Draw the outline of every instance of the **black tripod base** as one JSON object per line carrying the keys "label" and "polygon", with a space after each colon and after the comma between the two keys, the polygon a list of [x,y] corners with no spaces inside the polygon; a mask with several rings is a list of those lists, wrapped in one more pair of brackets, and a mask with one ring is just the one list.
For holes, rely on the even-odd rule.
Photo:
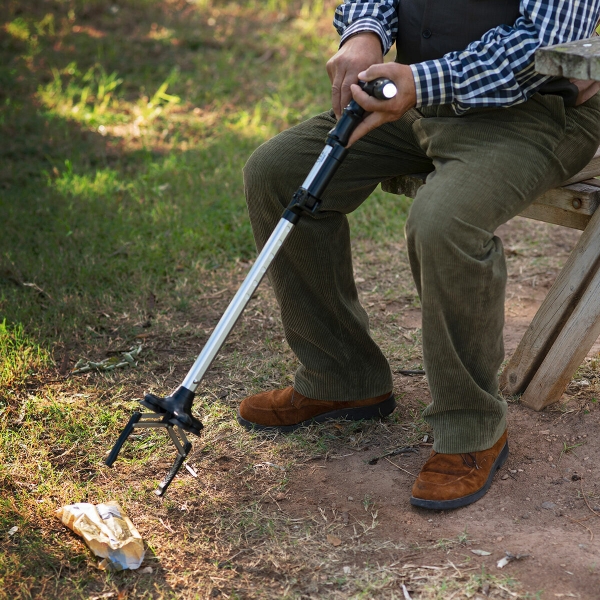
{"label": "black tripod base", "polygon": [[104,463],[111,468],[117,458],[122,446],[136,428],[165,428],[171,440],[177,451],[177,455],[171,468],[155,492],[158,496],[162,496],[181,468],[192,447],[186,436],[185,431],[199,435],[203,427],[202,423],[191,414],[191,409],[194,393],[181,386],[172,396],[162,398],[149,394],[140,403],[154,412],[145,414],[135,411],[129,420]]}

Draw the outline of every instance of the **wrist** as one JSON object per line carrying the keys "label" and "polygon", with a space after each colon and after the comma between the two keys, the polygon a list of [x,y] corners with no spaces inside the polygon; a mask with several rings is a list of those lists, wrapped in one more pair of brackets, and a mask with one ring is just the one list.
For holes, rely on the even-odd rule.
{"label": "wrist", "polygon": [[400,64],[401,84],[404,95],[411,108],[416,106],[417,102],[417,90],[413,71],[409,65]]}
{"label": "wrist", "polygon": [[344,46],[349,46],[355,44],[364,44],[375,47],[383,53],[384,51],[384,47],[383,42],[378,34],[372,31],[366,30],[353,33],[341,41],[340,48]]}

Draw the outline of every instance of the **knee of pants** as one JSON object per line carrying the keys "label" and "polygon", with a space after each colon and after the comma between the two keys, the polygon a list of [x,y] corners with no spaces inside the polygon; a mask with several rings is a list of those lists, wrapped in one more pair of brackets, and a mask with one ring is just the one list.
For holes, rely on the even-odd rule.
{"label": "knee of pants", "polygon": [[258,202],[262,205],[266,202],[272,202],[278,210],[287,206],[289,199],[281,189],[282,180],[286,179],[286,169],[277,158],[282,154],[276,148],[276,137],[255,149],[243,169],[244,184],[247,203],[250,209]]}
{"label": "knee of pants", "polygon": [[499,248],[493,232],[488,231],[476,223],[476,219],[462,218],[453,210],[451,205],[444,202],[435,202],[435,199],[425,196],[418,196],[413,203],[406,224],[406,237],[411,254],[421,258],[430,255],[442,256],[442,254],[460,256],[478,261],[484,261],[489,258],[491,254],[496,254]]}

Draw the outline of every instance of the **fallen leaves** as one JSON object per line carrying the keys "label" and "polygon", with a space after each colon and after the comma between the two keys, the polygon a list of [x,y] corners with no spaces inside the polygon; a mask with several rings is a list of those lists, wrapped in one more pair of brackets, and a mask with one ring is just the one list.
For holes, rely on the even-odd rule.
{"label": "fallen leaves", "polygon": [[491,555],[491,552],[479,549],[471,549],[471,552],[476,555],[481,556],[487,556]]}
{"label": "fallen leaves", "polygon": [[71,375],[86,373],[92,371],[100,371],[107,372],[115,369],[129,366],[134,367],[138,366],[136,360],[139,356],[143,347],[140,343],[137,347],[133,347],[129,350],[110,357],[101,361],[97,362],[89,360],[81,359],[77,362]]}

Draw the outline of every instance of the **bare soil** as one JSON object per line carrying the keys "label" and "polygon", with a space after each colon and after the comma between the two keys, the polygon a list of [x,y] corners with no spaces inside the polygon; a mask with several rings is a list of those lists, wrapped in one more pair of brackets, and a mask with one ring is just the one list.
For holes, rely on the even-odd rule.
{"label": "bare soil", "polygon": [[[372,532],[371,541],[398,543],[411,548],[408,552],[379,550],[369,559],[373,562],[396,562],[435,566],[470,562],[499,577],[509,574],[521,582],[527,591],[542,598],[570,597],[600,599],[600,446],[597,442],[600,424],[595,373],[584,368],[578,382],[573,382],[560,403],[538,414],[511,401],[509,414],[510,458],[497,476],[489,493],[479,503],[451,512],[426,511],[409,506],[408,500],[414,477],[430,452],[430,441],[418,444],[418,453],[395,456],[372,465],[368,461],[382,454],[382,446],[375,436],[333,457],[327,456],[293,472],[285,498],[279,507],[298,517],[342,519],[344,526],[335,533],[343,542],[353,534],[352,521],[365,515],[364,499],[376,506],[378,526]],[[578,237],[578,232],[517,219],[499,231],[506,247],[511,275],[507,289],[505,346],[510,357]],[[370,308],[375,336],[389,328],[390,320],[401,332],[413,332],[420,327],[420,311],[405,290],[403,298],[386,296],[398,272],[407,274],[401,246],[395,259],[382,260],[381,249],[361,248],[356,272],[366,306]],[[397,376],[394,387],[400,397],[401,413],[430,399],[425,376]],[[508,552],[525,557],[500,569],[495,565]],[[462,533],[467,542],[445,549],[443,540],[459,540]],[[352,567],[357,559],[349,547],[346,563]],[[375,280],[384,292],[369,294]],[[472,551],[481,549],[491,554],[481,557]],[[419,360],[418,350],[412,354],[413,363]],[[589,357],[599,354],[596,345]]]}
{"label": "bare soil", "polygon": [[[594,600],[600,599],[600,475],[598,346],[593,349],[560,401],[539,414],[519,405],[518,398],[509,398],[509,457],[485,498],[467,508],[444,512],[419,510],[408,504],[412,482],[431,449],[433,434],[419,416],[430,397],[424,376],[404,376],[398,371],[421,368],[420,311],[402,243],[377,244],[357,241],[354,248],[356,279],[364,306],[369,310],[373,335],[384,350],[394,373],[398,408],[386,421],[369,423],[337,423],[311,427],[287,436],[258,436],[241,429],[234,421],[238,404],[245,395],[291,383],[297,362],[283,338],[277,305],[268,283],[262,285],[205,379],[195,408],[206,427],[187,461],[198,477],[183,469],[163,499],[151,492],[173,459],[173,449],[154,434],[142,433],[126,446],[112,471],[95,464],[81,472],[83,457],[60,454],[56,468],[85,477],[93,471],[99,478],[90,502],[119,498],[150,548],[142,569],[152,568],[151,574],[123,572],[106,578],[93,569],[94,559],[61,562],[60,574],[39,580],[40,597],[70,597],[71,582],[87,578],[86,590],[93,598],[399,598],[428,599],[467,598],[574,598]],[[250,266],[241,262],[225,280],[222,273],[206,274],[201,284],[193,282],[181,292],[194,300],[180,313],[157,297],[151,325],[138,328],[145,348],[139,368],[109,375],[88,374],[71,380],[70,386],[82,385],[87,401],[128,411],[145,391],[164,392],[179,384]],[[508,358],[514,349],[577,240],[578,232],[517,218],[501,229],[509,264],[505,337]],[[43,526],[67,542],[73,556],[90,555],[79,540],[53,519]],[[56,391],[70,403],[76,390],[61,383]],[[117,337],[105,340],[108,351],[129,343]],[[416,452],[385,457],[381,455],[405,446]],[[39,499],[54,511],[62,498]],[[496,564],[508,553],[517,557],[501,569]],[[98,442],[108,449],[113,434]]]}
{"label": "bare soil", "polygon": [[[600,599],[600,445],[598,439],[600,413],[596,406],[595,374],[590,371],[578,377],[584,384],[573,382],[560,403],[538,414],[512,401],[509,412],[510,457],[499,473],[489,493],[480,501],[468,507],[453,511],[427,511],[410,506],[408,500],[414,477],[430,452],[429,443],[420,443],[418,453],[402,454],[370,465],[368,461],[382,453],[368,443],[356,451],[332,459],[315,462],[312,467],[295,473],[289,489],[289,500],[294,514],[348,514],[347,531],[353,515],[365,512],[360,500],[368,496],[377,507],[379,526],[372,535],[381,541],[406,541],[416,549],[428,545],[427,551],[393,555],[393,559],[417,565],[438,565],[452,561],[458,564],[470,560],[492,574],[514,576],[531,593],[539,593],[540,598],[573,597],[591,599]],[[499,233],[505,244],[509,261],[510,278],[507,290],[505,344],[508,357],[513,352],[557,274],[559,266],[579,238],[576,232],[517,219],[502,228]],[[429,398],[425,376],[396,376],[395,386],[404,408]],[[399,326],[407,331],[421,326],[419,309],[413,308],[399,314]],[[467,543],[447,550],[439,540],[455,540],[466,532]],[[511,562],[501,570],[495,565],[508,552],[526,557]],[[384,313],[397,310],[394,304],[386,304]],[[474,549],[491,553],[483,557],[473,554]],[[589,357],[597,356],[599,348],[595,345]],[[374,322],[384,318],[375,312]],[[380,552],[374,560],[384,560]],[[535,246],[531,245],[532,236],[537,239]]]}

